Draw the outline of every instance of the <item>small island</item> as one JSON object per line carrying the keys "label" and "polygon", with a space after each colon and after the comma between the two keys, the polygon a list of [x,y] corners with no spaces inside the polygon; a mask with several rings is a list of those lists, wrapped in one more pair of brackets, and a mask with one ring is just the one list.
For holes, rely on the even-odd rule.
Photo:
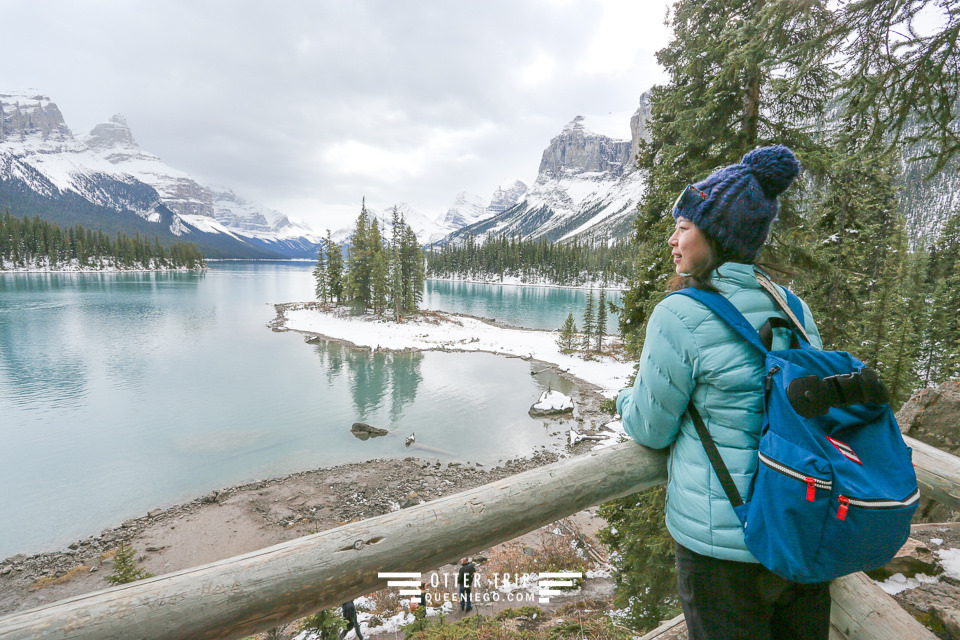
{"label": "small island", "polygon": [[152,271],[204,269],[207,263],[195,243],[178,242],[164,247],[157,238],[152,241],[138,233],[132,238],[119,231],[114,239],[102,230],[93,231],[78,224],[65,229],[38,216],[18,218],[7,211],[0,217],[0,271]]}

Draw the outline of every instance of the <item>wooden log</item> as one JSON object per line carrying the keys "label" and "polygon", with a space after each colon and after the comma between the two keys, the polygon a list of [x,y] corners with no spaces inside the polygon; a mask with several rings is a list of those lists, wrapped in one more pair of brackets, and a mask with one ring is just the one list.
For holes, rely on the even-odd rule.
{"label": "wooden log", "polygon": [[629,442],[505,478],[499,481],[413,507],[305,537],[229,559],[77,597],[0,618],[0,639],[238,638],[266,630],[387,586],[377,572],[424,572],[508,540],[593,505],[662,483],[666,477],[666,455]]}
{"label": "wooden log", "polygon": [[846,640],[937,640],[936,636],[908,613],[889,595],[885,592],[871,579],[863,573],[856,573],[834,580],[830,587],[833,600],[831,611],[831,625],[834,631]]}
{"label": "wooden log", "polygon": [[930,498],[953,509],[960,510],[960,458],[904,435],[904,440],[913,451],[913,460],[921,493],[925,497]]}
{"label": "wooden log", "polygon": [[[936,640],[936,636],[900,607],[898,603],[865,574],[857,573],[832,581],[831,590],[832,598],[830,640]],[[643,636],[638,640],[687,640],[688,634],[684,619],[681,615],[663,623],[657,628]]]}
{"label": "wooden log", "polygon": [[[271,628],[385,586],[377,571],[425,571],[517,536],[598,503],[654,486],[665,481],[665,455],[631,443],[624,444],[570,459],[402,511],[355,523],[222,561],[78,597],[0,618],[0,640],[19,638],[234,638]],[[909,635],[877,635],[891,618],[891,628],[909,624],[893,599],[869,596],[869,591],[886,596],[873,582],[849,590],[842,586],[833,620],[855,638],[929,638],[912,626]],[[941,502],[960,509],[960,459],[907,437],[923,493]],[[856,579],[851,577],[836,582],[842,585]],[[869,603],[858,609],[855,602]]]}
{"label": "wooden log", "polygon": [[688,640],[687,629],[683,613],[671,619],[663,622],[657,628],[652,630],[641,637],[637,640]]}

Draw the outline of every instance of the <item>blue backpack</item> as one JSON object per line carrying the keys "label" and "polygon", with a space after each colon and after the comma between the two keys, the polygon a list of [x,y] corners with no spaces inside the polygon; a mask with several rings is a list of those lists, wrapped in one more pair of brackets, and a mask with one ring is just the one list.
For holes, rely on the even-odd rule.
{"label": "blue backpack", "polygon": [[[911,519],[919,503],[919,492],[910,454],[889,405],[886,391],[875,372],[846,352],[818,350],[810,345],[802,326],[803,313],[799,299],[786,289],[786,302],[779,291],[761,272],[757,278],[792,321],[774,316],[758,332],[723,295],[690,287],[676,292],[702,302],[766,357],[765,409],[759,449],[759,463],[746,501],[741,497],[704,422],[691,401],[688,410],[714,469],[744,529],[746,546],[761,564],[780,576],[801,583],[821,582],[854,572],[875,569],[890,561],[909,536]],[[792,340],[789,349],[771,351],[773,329],[788,329]]]}

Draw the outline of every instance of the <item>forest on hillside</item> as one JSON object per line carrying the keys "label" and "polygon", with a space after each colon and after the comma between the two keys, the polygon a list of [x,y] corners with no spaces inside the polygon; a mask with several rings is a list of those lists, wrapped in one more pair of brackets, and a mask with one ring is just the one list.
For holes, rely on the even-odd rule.
{"label": "forest on hillside", "polygon": [[138,233],[132,238],[119,231],[114,239],[102,231],[93,231],[78,224],[65,229],[54,223],[43,220],[39,216],[18,218],[6,211],[0,218],[0,270],[29,268],[93,270],[104,269],[135,270],[190,269],[206,267],[206,262],[195,244],[182,242],[163,247],[156,238],[153,242]]}
{"label": "forest on hillside", "polygon": [[[673,230],[672,205],[683,189],[761,145],[789,145],[803,166],[801,176],[781,198],[780,214],[759,262],[776,267],[774,279],[791,287],[812,309],[827,349],[847,350],[878,371],[892,394],[894,410],[917,389],[960,377],[960,210],[949,211],[936,238],[909,238],[897,187],[904,171],[922,159],[937,173],[960,156],[958,126],[960,0],[678,0],[669,10],[672,39],[656,56],[668,79],[651,91],[650,140],[641,144],[636,164],[648,182],[633,227],[634,270],[625,293],[620,325],[625,340],[636,354],[642,347],[646,319],[663,296],[674,268],[665,240]],[[663,525],[663,490],[659,489],[604,505],[602,512],[610,524],[604,534],[617,568],[617,598],[636,629],[648,628],[678,612],[672,542]]]}

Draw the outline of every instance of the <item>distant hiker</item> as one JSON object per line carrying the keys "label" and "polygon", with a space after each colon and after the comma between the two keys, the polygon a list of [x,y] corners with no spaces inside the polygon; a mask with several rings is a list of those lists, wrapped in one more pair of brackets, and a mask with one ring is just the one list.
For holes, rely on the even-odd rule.
{"label": "distant hiker", "polygon": [[419,601],[420,607],[425,609],[427,606],[427,588],[425,582],[421,581],[419,586],[420,592]]}
{"label": "distant hiker", "polygon": [[352,600],[342,604],[342,613],[344,618],[347,622],[347,627],[338,635],[341,640],[350,632],[351,628],[355,633],[358,640],[363,640],[359,624],[357,620],[357,611],[353,601]]}
{"label": "distant hiker", "polygon": [[468,612],[472,610],[472,588],[476,569],[474,564],[465,557],[460,560],[461,565],[458,573],[457,582],[459,589],[460,610]]}
{"label": "distant hiker", "polygon": [[[687,405],[701,415],[741,495],[747,495],[758,464],[758,451],[764,404],[764,357],[758,350],[736,336],[720,317],[691,297],[672,294],[659,303],[650,315],[634,387],[621,392],[616,403],[626,432],[639,443],[656,449],[670,447],[665,524],[676,542],[678,588],[690,640],[790,639],[827,640],[830,624],[829,583],[800,584],[781,578],[761,565],[745,545],[743,528],[708,460]],[[745,155],[740,164],[728,165],[682,191],[674,206],[675,229],[668,241],[676,265],[670,291],[689,287],[721,293],[758,330],[772,318],[787,318],[755,275],[757,256],[778,213],[778,197],[791,183],[801,168],[790,149],[780,145],[756,149]],[[802,302],[802,321],[813,347],[822,348],[821,339],[808,306]],[[787,347],[787,331],[771,329],[775,349]]]}

